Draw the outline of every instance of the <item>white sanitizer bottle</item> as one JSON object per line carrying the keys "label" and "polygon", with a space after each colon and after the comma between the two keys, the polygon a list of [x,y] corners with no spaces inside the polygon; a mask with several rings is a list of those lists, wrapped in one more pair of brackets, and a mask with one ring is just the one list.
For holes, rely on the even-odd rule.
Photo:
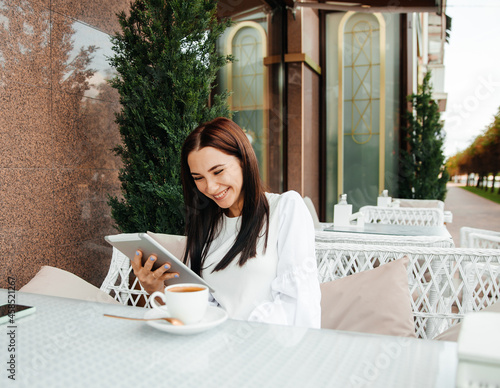
{"label": "white sanitizer bottle", "polygon": [[334,226],[350,226],[350,218],[352,214],[352,205],[347,203],[347,195],[342,193],[338,204],[334,205]]}
{"label": "white sanitizer bottle", "polygon": [[391,206],[392,197],[388,196],[388,190],[383,190],[379,197],[377,199],[377,206],[380,207],[387,207]]}

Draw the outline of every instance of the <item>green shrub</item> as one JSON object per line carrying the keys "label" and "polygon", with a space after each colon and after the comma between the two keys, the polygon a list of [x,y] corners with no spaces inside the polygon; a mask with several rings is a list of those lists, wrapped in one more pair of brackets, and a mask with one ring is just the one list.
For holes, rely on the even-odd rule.
{"label": "green shrub", "polygon": [[412,102],[413,112],[407,112],[408,127],[404,129],[405,136],[403,140],[407,147],[400,150],[399,198],[415,199],[435,199],[444,200],[446,195],[446,184],[450,177],[445,166],[445,158],[443,150],[444,138],[443,125],[441,121],[437,103],[432,99],[432,89],[430,85],[430,71],[425,76],[422,84],[419,88],[418,93],[410,95],[408,99]]}
{"label": "green shrub", "polygon": [[118,15],[121,31],[112,38],[114,55],[109,61],[119,74],[111,80],[111,85],[119,91],[122,110],[117,114],[116,121],[119,125],[122,143],[113,149],[123,163],[119,178],[121,182],[122,197],[109,197],[112,215],[118,230],[122,232],[143,232],[148,230],[163,233],[182,234],[184,229],[183,198],[180,177],[180,151],[184,140],[189,133],[201,123],[219,116],[230,117],[226,91],[219,95],[211,95],[218,70],[233,58],[219,55],[216,50],[216,41],[230,24],[229,20],[218,21],[216,17],[217,2],[212,0],[134,0],[128,16],[123,12]]}

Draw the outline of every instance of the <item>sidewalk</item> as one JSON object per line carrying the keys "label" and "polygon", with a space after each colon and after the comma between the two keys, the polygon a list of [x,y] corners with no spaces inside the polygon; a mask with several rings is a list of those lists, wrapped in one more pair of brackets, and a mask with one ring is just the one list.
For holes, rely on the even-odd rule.
{"label": "sidewalk", "polygon": [[456,247],[460,247],[460,228],[464,226],[500,231],[500,205],[492,201],[483,198],[460,188],[458,184],[448,183],[447,188],[448,190],[445,202],[445,210],[453,212],[453,222],[446,225],[448,230],[452,236]]}

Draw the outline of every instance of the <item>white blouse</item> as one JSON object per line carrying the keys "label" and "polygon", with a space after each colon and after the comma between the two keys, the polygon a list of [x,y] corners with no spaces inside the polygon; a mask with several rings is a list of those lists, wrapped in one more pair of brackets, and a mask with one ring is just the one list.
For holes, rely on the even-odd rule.
{"label": "white blouse", "polygon": [[202,276],[214,289],[213,297],[216,303],[225,309],[231,318],[253,321],[318,328],[320,327],[321,315],[320,303],[321,297],[316,264],[314,242],[314,225],[310,214],[301,196],[296,191],[290,191],[283,194],[266,193],[270,208],[269,230],[267,250],[263,251],[265,239],[263,235],[258,241],[257,256],[250,259],[241,268],[237,263],[239,255],[223,270],[212,273],[212,270],[234,243],[241,224],[241,217],[231,218],[224,216],[223,223],[220,234],[212,243],[202,270]]}

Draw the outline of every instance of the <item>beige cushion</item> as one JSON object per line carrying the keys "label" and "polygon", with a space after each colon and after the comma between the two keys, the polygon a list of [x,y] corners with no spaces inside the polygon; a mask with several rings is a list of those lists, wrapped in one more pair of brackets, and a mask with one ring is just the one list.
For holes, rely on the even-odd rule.
{"label": "beige cushion", "polygon": [[186,246],[187,236],[166,234],[154,233],[149,231],[146,233],[158,242],[164,247],[171,253],[180,260],[182,260]]}
{"label": "beige cushion", "polygon": [[[435,340],[450,341],[457,341],[459,336],[461,327],[461,323],[458,323],[434,338]],[[500,303],[499,301],[479,311],[480,312],[495,312],[500,313]]]}
{"label": "beige cushion", "polygon": [[19,290],[23,292],[78,299],[106,303],[121,304],[107,294],[96,287],[77,276],[67,271],[57,268],[49,266],[43,266],[33,279]]}
{"label": "beige cushion", "polygon": [[403,199],[399,198],[397,199],[392,199],[394,200],[398,200],[400,205],[400,207],[421,208],[437,208],[441,210],[444,210],[444,202],[439,200],[428,200],[420,199],[416,200],[412,199]]}
{"label": "beige cushion", "polygon": [[322,328],[408,337],[416,337],[407,276],[408,257],[381,266],[372,270],[365,271],[332,281],[321,284],[322,298],[321,302],[322,314]]}

